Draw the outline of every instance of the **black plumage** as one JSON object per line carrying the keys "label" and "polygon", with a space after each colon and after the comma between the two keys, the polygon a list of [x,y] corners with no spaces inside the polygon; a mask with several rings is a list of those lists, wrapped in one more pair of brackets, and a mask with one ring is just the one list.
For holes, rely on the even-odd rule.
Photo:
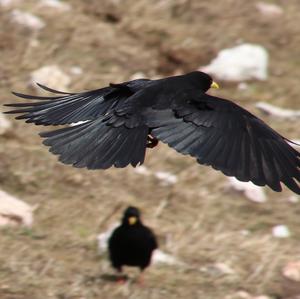
{"label": "black plumage", "polygon": [[231,101],[206,94],[207,90],[213,85],[212,77],[202,72],[193,72],[183,75],[154,80],[142,79],[116,84],[96,90],[79,93],[64,93],[39,85],[45,89],[58,95],[51,97],[32,96],[16,93],[14,94],[20,97],[37,101],[28,103],[10,104],[6,105],[18,108],[6,113],[19,114],[16,119],[25,119],[27,123],[34,123],[38,125],[64,125],[82,121],[87,121],[82,124],[53,131],[41,133],[45,144],[50,147],[50,151],[59,156],[62,162],[77,167],[86,167],[90,169],[105,169],[112,166],[124,167],[130,164],[134,167],[144,162],[146,148],[155,146],[158,139],[183,154],[187,154],[196,158],[198,163],[211,166],[229,176],[233,176],[242,181],[250,181],[259,186],[267,185],[275,191],[282,191],[281,182],[296,193],[300,195],[300,153],[289,145],[289,140],[279,134],[254,115]]}
{"label": "black plumage", "polygon": [[109,240],[109,252],[112,265],[118,272],[122,272],[122,266],[131,266],[140,267],[141,272],[150,264],[153,251],[158,247],[155,235],[152,230],[143,224],[140,217],[140,211],[135,207],[128,207],[124,213],[121,225],[114,230]]}

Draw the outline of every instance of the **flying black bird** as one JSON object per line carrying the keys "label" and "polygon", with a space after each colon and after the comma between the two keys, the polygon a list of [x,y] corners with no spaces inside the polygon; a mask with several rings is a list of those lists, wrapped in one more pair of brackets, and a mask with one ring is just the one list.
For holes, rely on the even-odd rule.
{"label": "flying black bird", "polygon": [[7,106],[19,108],[5,113],[21,113],[16,119],[26,119],[26,123],[34,123],[38,125],[65,125],[85,120],[82,124],[39,134],[45,139],[44,144],[50,147],[51,152],[60,156],[60,161],[78,167],[86,167],[90,169],[105,169],[112,166],[124,167],[130,164],[134,167],[144,162],[146,148],[154,147],[160,140],[184,155],[188,154],[196,158],[198,163],[211,166],[229,176],[233,176],[242,181],[250,181],[259,186],[267,185],[275,191],[282,191],[281,182],[296,193],[300,195],[300,153],[287,144],[289,140],[279,134],[262,121],[246,110],[231,101],[206,94],[209,88],[218,87],[209,75],[197,71],[186,74],[155,80],[141,79],[108,86],[100,89],[79,93],[65,93],[39,85],[43,89],[57,94],[57,96],[49,97],[34,96],[14,93],[18,97],[38,101],[28,103],[8,104]]}
{"label": "flying black bird", "polygon": [[110,258],[112,265],[118,272],[122,273],[122,267],[123,265],[140,267],[141,272],[139,281],[142,282],[142,274],[145,268],[148,267],[151,261],[152,252],[158,247],[155,236],[149,227],[144,226],[140,218],[140,211],[135,207],[128,207],[124,213],[121,225],[114,230],[109,240],[109,248]]}

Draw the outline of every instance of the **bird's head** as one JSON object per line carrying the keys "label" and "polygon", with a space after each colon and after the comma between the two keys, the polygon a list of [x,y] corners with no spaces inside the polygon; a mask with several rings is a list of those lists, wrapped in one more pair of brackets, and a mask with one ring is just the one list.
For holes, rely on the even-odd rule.
{"label": "bird's head", "polygon": [[138,208],[131,206],[129,206],[125,211],[123,216],[122,223],[123,225],[127,225],[132,226],[137,224],[141,222],[140,217],[140,212]]}
{"label": "bird's head", "polygon": [[219,85],[214,81],[210,75],[200,71],[195,71],[188,74],[187,75],[196,85],[199,88],[204,92],[205,92],[211,88],[215,88],[218,89],[219,87]]}

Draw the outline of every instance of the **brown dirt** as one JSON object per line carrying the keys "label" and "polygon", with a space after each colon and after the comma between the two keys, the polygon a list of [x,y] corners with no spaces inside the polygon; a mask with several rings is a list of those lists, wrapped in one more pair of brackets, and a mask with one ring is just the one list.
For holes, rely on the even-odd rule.
{"label": "brown dirt", "polygon": [[[263,204],[256,204],[248,201],[240,195],[226,191],[226,177],[207,167],[197,165],[192,158],[182,156],[163,145],[148,152],[145,165],[154,171],[166,170],[178,175],[179,181],[175,186],[162,186],[157,179],[139,175],[131,168],[102,171],[90,171],[75,169],[61,164],[43,147],[37,134],[41,128],[15,121],[13,130],[0,138],[0,178],[1,188],[20,197],[38,208],[35,212],[35,226],[31,229],[5,229],[1,231],[0,266],[0,299],[51,298],[65,299],[120,298],[222,298],[242,289],[254,294],[267,294],[275,298],[282,298],[298,291],[279,274],[286,261],[299,259],[300,221],[300,203],[292,204],[286,199],[293,194],[287,190],[279,194],[267,190],[269,201]],[[27,85],[30,72],[46,64],[59,64],[67,73],[74,64],[84,69],[84,75],[73,78],[70,90],[75,91],[97,88],[111,82],[127,81],[135,72],[143,72],[148,76],[154,77],[193,70],[208,63],[220,49],[233,46],[241,40],[263,45],[270,53],[270,78],[265,82],[252,82],[247,92],[238,91],[235,84],[225,85],[217,94],[233,99],[257,114],[253,104],[260,99],[284,107],[299,108],[300,48],[300,5],[299,0],[267,1],[281,4],[285,12],[280,18],[268,19],[258,14],[252,1],[214,1],[186,0],[160,1],[112,0],[68,1],[73,7],[72,12],[60,13],[38,8],[34,0],[25,0],[17,8],[32,12],[45,20],[48,26],[34,37],[39,41],[38,47],[29,46],[33,36],[9,22],[9,9],[0,11],[0,46],[1,58],[0,81],[0,104],[15,101],[9,90],[29,91]],[[96,245],[96,235],[120,218],[122,210],[129,204],[138,205],[144,211],[144,221],[155,230],[160,240],[160,247],[187,263],[187,267],[150,267],[146,276],[146,286],[142,288],[133,283],[120,287],[102,278],[112,272],[106,256],[98,256]],[[264,116],[265,121],[289,138],[300,138],[299,122],[285,123]],[[200,270],[216,262],[226,263],[234,269],[235,275],[218,275]],[[283,223],[292,231],[292,238],[280,240],[271,237],[271,227]],[[240,230],[250,230],[250,235],[243,236]],[[155,216],[160,205],[165,207]]]}

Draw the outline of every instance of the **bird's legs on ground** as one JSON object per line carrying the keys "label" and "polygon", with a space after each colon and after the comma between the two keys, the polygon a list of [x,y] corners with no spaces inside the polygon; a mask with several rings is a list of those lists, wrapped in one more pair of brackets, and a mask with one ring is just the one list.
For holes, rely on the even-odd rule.
{"label": "bird's legs on ground", "polygon": [[147,137],[147,147],[149,148],[153,148],[158,145],[159,142],[158,139],[157,139],[149,134]]}

